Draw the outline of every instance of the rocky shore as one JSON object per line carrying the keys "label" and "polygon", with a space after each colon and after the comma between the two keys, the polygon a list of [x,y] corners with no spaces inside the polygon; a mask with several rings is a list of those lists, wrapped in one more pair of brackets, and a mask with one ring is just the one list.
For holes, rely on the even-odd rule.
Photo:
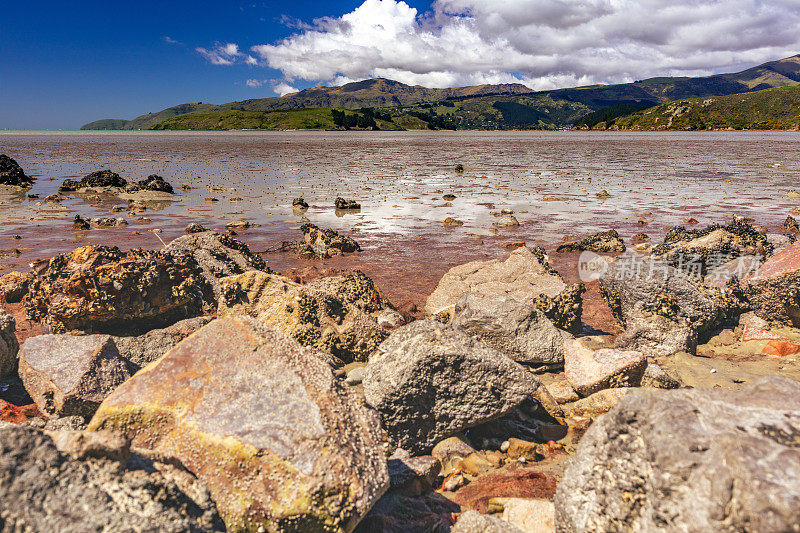
{"label": "rocky shore", "polygon": [[[796,221],[788,218],[781,234],[768,233],[746,218],[734,217],[727,223],[692,229],[676,226],[658,243],[642,238],[627,242],[614,230],[575,237],[553,251],[518,242],[502,260],[477,258],[447,271],[419,310],[398,308],[371,277],[359,269],[306,279],[276,272],[233,231],[212,232],[196,224],[157,251],[89,244],[32,265],[32,270],[0,276],[0,531],[451,531],[455,532],[642,531],[793,531],[800,522],[800,250]],[[305,261],[363,253],[357,238],[306,222],[297,230],[299,242],[287,243],[277,252]],[[61,194],[136,193],[139,187],[170,195],[156,175],[133,186],[109,170],[66,185]],[[592,265],[578,281],[566,275],[558,258],[569,255],[578,268]],[[617,322],[605,332],[585,323],[601,311]],[[355,201],[338,199],[335,208],[351,210]]]}

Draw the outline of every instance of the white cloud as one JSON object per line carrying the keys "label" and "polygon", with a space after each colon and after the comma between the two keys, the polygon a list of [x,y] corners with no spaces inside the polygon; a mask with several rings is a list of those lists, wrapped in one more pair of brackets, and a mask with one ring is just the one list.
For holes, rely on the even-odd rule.
{"label": "white cloud", "polygon": [[280,82],[273,85],[273,89],[275,93],[279,96],[283,96],[287,94],[294,93],[300,90],[284,82]]}
{"label": "white cloud", "polygon": [[247,86],[253,88],[258,88],[262,87],[267,80],[249,79],[245,82]]}
{"label": "white cloud", "polygon": [[252,50],[267,66],[280,70],[288,81],[299,80],[328,82],[383,76],[407,83],[441,87],[483,83],[520,82],[537,89],[542,89],[600,82],[622,82],[657,75],[700,75],[749,65],[800,53],[800,0],[525,0],[435,0],[431,11],[423,14],[399,0],[365,0],[357,9],[338,18],[321,18],[309,24],[292,23],[300,31],[277,43],[253,46]]}
{"label": "white cloud", "polygon": [[238,45],[234,43],[215,43],[213,47],[209,48],[197,47],[195,50],[206,58],[212,65],[232,65],[238,62],[243,62],[249,65],[257,65],[257,59],[248,54],[241,52]]}
{"label": "white cloud", "polygon": [[182,45],[183,43],[168,36],[163,36],[162,39],[165,43],[170,44],[177,44]]}

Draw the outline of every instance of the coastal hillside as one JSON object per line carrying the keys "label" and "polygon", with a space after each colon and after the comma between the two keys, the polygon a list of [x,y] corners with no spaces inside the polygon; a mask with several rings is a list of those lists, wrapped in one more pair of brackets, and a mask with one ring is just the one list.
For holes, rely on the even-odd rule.
{"label": "coastal hillside", "polygon": [[780,87],[748,93],[723,96],[678,100],[597,124],[593,129],[648,130],[722,130],[726,129],[785,130],[800,130],[800,87]]}
{"label": "coastal hillside", "polygon": [[[175,116],[216,111],[241,111],[262,112],[317,108],[359,109],[364,108],[388,109],[419,108],[427,110],[435,104],[448,103],[447,115],[456,115],[455,125],[458,129],[559,128],[572,126],[587,114],[612,106],[628,105],[647,107],[680,99],[735,94],[777,87],[800,85],[800,54],[785,59],[769,62],[740,72],[701,77],[659,77],[622,84],[600,85],[536,92],[521,84],[482,85],[456,88],[433,89],[380,78],[351,83],[338,87],[314,87],[280,97],[252,99],[218,105],[190,103],[143,115],[121,125],[120,129],[149,129]],[[87,124],[81,129],[109,129],[115,123],[104,120]]]}

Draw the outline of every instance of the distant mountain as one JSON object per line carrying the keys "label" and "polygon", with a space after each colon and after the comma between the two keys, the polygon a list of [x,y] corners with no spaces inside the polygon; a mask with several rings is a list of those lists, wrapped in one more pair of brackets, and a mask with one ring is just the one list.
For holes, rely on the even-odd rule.
{"label": "distant mountain", "polygon": [[[520,84],[482,85],[469,87],[436,89],[409,85],[382,78],[360,81],[337,87],[314,87],[280,97],[246,100],[218,105],[191,103],[144,115],[124,124],[122,129],[148,129],[171,117],[198,112],[225,111],[252,111],[263,112],[309,108],[323,108],[358,109],[366,107],[385,109],[414,108],[431,104],[476,102],[475,108],[485,109],[477,114],[468,112],[453,123],[458,127],[482,128],[549,127],[563,127],[573,124],[590,112],[622,104],[649,106],[685,98],[734,94],[776,87],[800,85],[800,55],[768,63],[740,72],[701,77],[660,77],[625,84],[601,85],[536,92]],[[108,121],[98,121],[85,125],[82,129],[97,129],[96,125],[109,126]],[[458,104],[457,109],[470,107]],[[493,103],[499,101],[500,109]]]}
{"label": "distant mountain", "polygon": [[82,130],[145,130],[150,129],[157,124],[172,117],[195,112],[211,111],[217,108],[214,104],[194,103],[186,103],[171,107],[158,112],[145,114],[132,120],[109,119],[99,120],[85,125],[80,128]]}
{"label": "distant mountain", "polygon": [[800,130],[800,86],[773,88],[739,94],[678,100],[595,125],[593,129],[634,130],[723,130],[727,129],[788,130]]}
{"label": "distant mountain", "polygon": [[83,130],[122,130],[126,124],[130,122],[129,120],[121,119],[103,119],[86,124],[79,129]]}

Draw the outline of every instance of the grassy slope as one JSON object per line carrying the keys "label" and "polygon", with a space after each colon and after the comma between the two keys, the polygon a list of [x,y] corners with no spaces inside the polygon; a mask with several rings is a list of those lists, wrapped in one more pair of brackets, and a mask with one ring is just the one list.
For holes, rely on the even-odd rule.
{"label": "grassy slope", "polygon": [[603,129],[609,126],[613,129],[640,130],[686,130],[709,129],[796,129],[800,127],[800,87],[780,87],[742,94],[681,100],[664,104],[617,119],[613,125],[602,123],[596,129]]}
{"label": "grassy slope", "polygon": [[83,130],[122,130],[129,121],[124,119],[103,119],[86,124],[79,129]]}

